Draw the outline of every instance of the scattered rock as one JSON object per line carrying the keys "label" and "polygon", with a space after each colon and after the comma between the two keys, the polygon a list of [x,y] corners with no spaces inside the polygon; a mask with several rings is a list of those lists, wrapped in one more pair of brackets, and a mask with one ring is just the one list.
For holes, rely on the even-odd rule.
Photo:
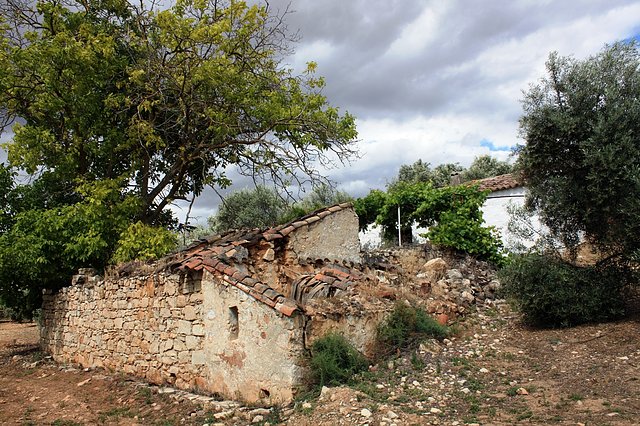
{"label": "scattered rock", "polygon": [[78,383],[77,386],[79,387],[83,386],[91,381],[91,378],[89,378],[85,380]]}
{"label": "scattered rock", "polygon": [[366,408],[363,408],[360,413],[362,417],[368,418],[372,416],[372,412]]}

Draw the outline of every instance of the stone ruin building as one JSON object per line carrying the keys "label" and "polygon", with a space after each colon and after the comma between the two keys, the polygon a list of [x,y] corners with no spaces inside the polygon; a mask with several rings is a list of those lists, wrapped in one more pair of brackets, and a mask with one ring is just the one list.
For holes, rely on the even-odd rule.
{"label": "stone ruin building", "polygon": [[[56,361],[76,363],[86,367],[101,367],[128,373],[158,384],[167,383],[183,389],[194,389],[252,402],[267,398],[274,402],[286,402],[292,399],[302,377],[304,353],[314,339],[330,330],[339,330],[361,350],[366,352],[376,325],[388,308],[387,304],[371,299],[364,305],[355,294],[358,287],[373,279],[356,268],[361,262],[358,234],[358,219],[351,205],[347,203],[321,210],[289,224],[266,230],[236,231],[197,242],[190,247],[155,264],[135,267],[126,265],[107,273],[105,278],[89,275],[85,269],[73,278],[73,285],[62,289],[58,293],[44,292],[42,346]],[[333,305],[324,310],[312,302],[343,295],[350,294],[348,306]]]}
{"label": "stone ruin building", "polygon": [[[305,356],[314,340],[331,331],[340,332],[358,349],[367,355],[371,352],[376,328],[400,297],[423,297],[430,313],[454,315],[463,311],[476,297],[489,298],[492,280],[488,275],[465,279],[458,270],[449,271],[438,261],[431,270],[413,277],[408,288],[402,289],[402,268],[365,256],[360,252],[357,215],[349,202],[317,211],[288,224],[265,230],[236,231],[198,241],[184,250],[152,264],[127,264],[114,268],[101,277],[89,270],[80,270],[70,285],[55,293],[48,291],[44,294],[41,345],[57,361],[124,372],[157,384],[168,384],[177,388],[215,394],[252,403],[286,403],[292,400],[305,375]],[[428,297],[432,286],[439,300]],[[418,270],[425,260],[418,259],[413,262]]]}

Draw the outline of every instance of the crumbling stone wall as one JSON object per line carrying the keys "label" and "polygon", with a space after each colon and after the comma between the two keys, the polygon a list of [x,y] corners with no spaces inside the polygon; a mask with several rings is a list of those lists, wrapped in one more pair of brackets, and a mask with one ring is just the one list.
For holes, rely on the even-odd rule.
{"label": "crumbling stone wall", "polygon": [[[299,228],[290,234],[287,248],[296,259],[304,260],[309,259],[320,259],[330,261],[360,263],[362,260],[360,254],[360,245],[358,235],[359,228],[357,215],[352,208],[338,209],[336,206],[336,210],[319,220],[304,227]],[[332,207],[327,210],[331,211]]]}
{"label": "crumbling stone wall", "polygon": [[[44,295],[41,346],[58,362],[79,364],[85,367],[102,367],[131,374],[157,384],[169,384],[181,389],[198,389],[249,402],[287,402],[291,400],[300,374],[299,361],[302,348],[302,321],[298,318],[288,318],[237,289],[224,284],[208,273],[187,275],[163,273],[104,279],[83,272],[73,278],[73,285],[62,289],[56,294],[49,292]],[[228,314],[235,311],[236,321]]]}
{"label": "crumbling stone wall", "polygon": [[102,367],[135,375],[157,384],[168,383],[184,389],[203,387],[206,374],[203,347],[205,332],[202,317],[202,292],[188,280],[181,280],[179,275],[160,274],[146,275],[104,280],[97,276],[75,275],[73,285],[62,289],[56,294],[44,293],[41,345],[57,362],[76,363],[89,368]]}
{"label": "crumbling stone wall", "polygon": [[302,377],[303,345],[303,318],[299,315],[287,317],[222,280],[206,273],[202,285],[204,300],[204,323],[206,331],[204,346],[205,361],[210,375],[207,390],[246,401],[266,401],[270,403],[285,403],[291,401]]}

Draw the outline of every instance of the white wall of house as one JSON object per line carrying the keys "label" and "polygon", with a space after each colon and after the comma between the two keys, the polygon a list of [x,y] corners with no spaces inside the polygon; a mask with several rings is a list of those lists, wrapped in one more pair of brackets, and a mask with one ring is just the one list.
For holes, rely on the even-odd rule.
{"label": "white wall of house", "polygon": [[[526,187],[518,187],[516,188],[508,189],[490,193],[482,208],[483,216],[486,226],[494,226],[500,233],[501,238],[506,248],[511,248],[516,237],[508,231],[508,225],[510,218],[508,211],[509,204],[521,207],[525,204]],[[533,228],[539,232],[543,231],[543,227],[537,215],[532,217],[531,224]],[[522,241],[518,240],[526,247],[530,247],[534,244],[533,240]]]}
{"label": "white wall of house", "polygon": [[509,204],[520,206],[524,205],[526,190],[524,187],[518,187],[494,192],[489,194],[482,208],[483,216],[486,226],[494,226],[500,233],[502,241],[506,244],[509,237],[507,228],[509,220],[509,215],[506,210]]}

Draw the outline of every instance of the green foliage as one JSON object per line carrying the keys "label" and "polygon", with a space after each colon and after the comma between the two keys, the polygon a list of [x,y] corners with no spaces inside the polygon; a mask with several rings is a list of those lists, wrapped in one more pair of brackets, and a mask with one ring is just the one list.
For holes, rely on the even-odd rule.
{"label": "green foliage", "polygon": [[582,61],[552,53],[547,62],[547,77],[528,90],[523,101],[524,114],[520,121],[520,130],[527,144],[519,147],[519,164],[530,192],[527,203],[530,209],[539,211],[542,222],[569,248],[575,248],[584,234],[603,254],[620,265],[636,260],[640,251],[640,153],[639,147],[640,123],[640,52],[636,43],[617,43],[606,47],[598,54]]}
{"label": "green foliage", "polygon": [[177,246],[177,235],[173,232],[164,228],[154,227],[146,225],[141,222],[136,222],[128,227],[121,235],[112,258],[112,263],[119,263],[134,260],[139,260],[144,261],[156,259],[166,254]]}
{"label": "green foliage", "polygon": [[481,208],[486,198],[486,192],[478,191],[476,187],[463,185],[435,188],[428,182],[420,182],[414,183],[398,182],[390,188],[386,194],[376,191],[356,202],[356,211],[360,214],[360,228],[364,228],[374,220],[383,226],[386,235],[392,235],[397,229],[397,207],[401,208],[401,229],[409,229],[414,222],[420,226],[429,228],[425,235],[432,243],[457,250],[499,264],[503,261],[501,242],[494,228],[484,226]]}
{"label": "green foliage", "polygon": [[450,184],[452,173],[459,173],[465,169],[457,163],[449,163],[441,164],[432,169],[429,163],[425,163],[420,159],[411,165],[402,165],[399,170],[397,178],[392,183],[388,185],[388,189],[392,189],[395,184],[402,183],[409,183],[430,182],[433,186],[437,188],[446,186]]}
{"label": "green foliage", "polygon": [[451,248],[500,265],[503,261],[501,241],[495,228],[483,226],[483,220],[481,208],[486,198],[486,192],[478,191],[475,186],[459,186],[440,188],[433,194],[429,194],[414,213],[413,217],[420,226],[428,226],[430,230],[425,234],[433,244]]}
{"label": "green foliage", "polygon": [[[8,305],[23,304],[28,311],[39,301],[42,288],[56,289],[67,283],[76,268],[91,266],[101,270],[109,261],[159,256],[174,243],[167,230],[177,226],[168,206],[176,200],[193,199],[207,186],[230,186],[225,170],[235,166],[241,174],[267,178],[283,187],[322,179],[311,164],[324,163],[328,152],[347,161],[353,154],[357,134],[354,117],[329,105],[322,93],[324,80],[314,74],[314,63],[298,76],[283,61],[291,40],[282,16],[273,15],[266,5],[248,5],[245,1],[182,0],[162,11],[152,2],[134,2],[126,0],[43,0],[36,2],[5,0],[0,5],[0,132],[12,125],[13,136],[6,144],[10,166],[0,168],[0,298]],[[17,185],[15,174],[32,174],[30,185]]]}
{"label": "green foliage", "polygon": [[205,185],[230,185],[224,171],[227,166],[237,166],[240,172],[252,176],[265,176],[287,187],[302,174],[315,179],[321,177],[307,164],[325,161],[325,152],[335,153],[340,160],[352,157],[356,134],[354,117],[328,105],[322,93],[324,80],[314,75],[315,65],[310,63],[304,74],[296,75],[279,61],[286,55],[290,39],[281,16],[274,16],[266,6],[248,5],[244,1],[184,0],[165,10],[154,9],[153,3],[97,0],[60,2],[53,0],[41,0],[33,11],[28,1],[8,0],[2,7],[8,25],[0,30],[0,107],[10,117],[21,117],[23,124],[14,125],[14,136],[7,145],[11,164],[32,173],[39,169],[54,172],[60,181],[71,182],[80,176],[83,180],[123,179],[122,190],[140,197],[140,221],[156,225],[163,210],[173,201],[200,194]]}
{"label": "green foliage", "polygon": [[448,328],[440,324],[423,310],[418,307],[409,306],[403,303],[397,303],[388,318],[378,326],[377,335],[378,355],[385,356],[391,354],[400,349],[405,349],[419,341],[429,338],[433,338],[441,340],[448,336],[449,332]]}
{"label": "green foliage", "polygon": [[624,312],[624,302],[621,290],[627,280],[614,268],[580,267],[569,264],[555,257],[536,254],[515,256],[510,263],[500,271],[501,291],[522,313],[525,322],[534,325],[546,327],[566,327],[588,322],[594,322],[614,319],[620,317]]}
{"label": "green foliage", "polygon": [[486,178],[514,172],[514,167],[506,161],[502,161],[492,157],[489,155],[482,155],[475,158],[469,168],[465,170],[461,173],[462,181],[468,181]]}
{"label": "green foliage", "polygon": [[258,186],[253,189],[246,189],[235,192],[228,196],[220,206],[217,214],[209,218],[209,224],[213,231],[220,233],[231,229],[250,228],[263,228],[273,226],[279,223],[287,208],[287,204],[279,195],[275,190],[262,186]]}
{"label": "green foliage", "polygon": [[342,191],[338,191],[330,185],[322,184],[317,186],[304,198],[300,201],[290,205],[273,189],[258,185],[255,189],[245,189],[233,193],[226,198],[221,205],[217,214],[208,219],[209,225],[212,231],[219,233],[232,229],[249,228],[265,228],[288,222],[324,207],[352,200],[351,196]]}
{"label": "green foliage", "polygon": [[385,192],[378,190],[371,190],[367,196],[355,200],[354,207],[359,219],[359,226],[360,230],[364,230],[371,224],[375,222],[379,214],[386,202],[387,195]]}
{"label": "green foliage", "polygon": [[488,155],[482,155],[475,158],[467,170],[457,163],[449,163],[441,164],[432,169],[429,163],[425,163],[420,159],[410,165],[402,165],[395,180],[388,185],[388,189],[392,189],[395,184],[403,182],[407,183],[430,182],[435,188],[439,188],[447,186],[451,184],[451,178],[452,174],[459,174],[462,182],[490,177],[513,172],[513,166],[507,162],[499,160]]}
{"label": "green foliage", "polygon": [[41,293],[44,288],[57,289],[68,284],[72,274],[80,267],[94,267],[100,269],[107,263],[122,231],[126,228],[131,215],[135,214],[137,204],[135,198],[121,198],[117,182],[107,181],[99,183],[80,185],[78,195],[84,198],[79,203],[47,209],[31,209],[19,212],[12,218],[13,224],[10,229],[0,235],[0,298],[3,303],[26,316],[40,305]]}
{"label": "green foliage", "polygon": [[333,186],[326,184],[321,184],[314,187],[311,192],[300,201],[291,205],[280,220],[281,223],[285,223],[312,212],[325,207],[341,203],[353,201],[353,197],[343,191],[339,191]]}
{"label": "green foliage", "polygon": [[315,341],[311,349],[310,367],[312,376],[312,381],[317,387],[328,386],[335,386],[349,382],[353,375],[366,369],[369,365],[367,359],[361,354],[341,335],[331,333]]}

